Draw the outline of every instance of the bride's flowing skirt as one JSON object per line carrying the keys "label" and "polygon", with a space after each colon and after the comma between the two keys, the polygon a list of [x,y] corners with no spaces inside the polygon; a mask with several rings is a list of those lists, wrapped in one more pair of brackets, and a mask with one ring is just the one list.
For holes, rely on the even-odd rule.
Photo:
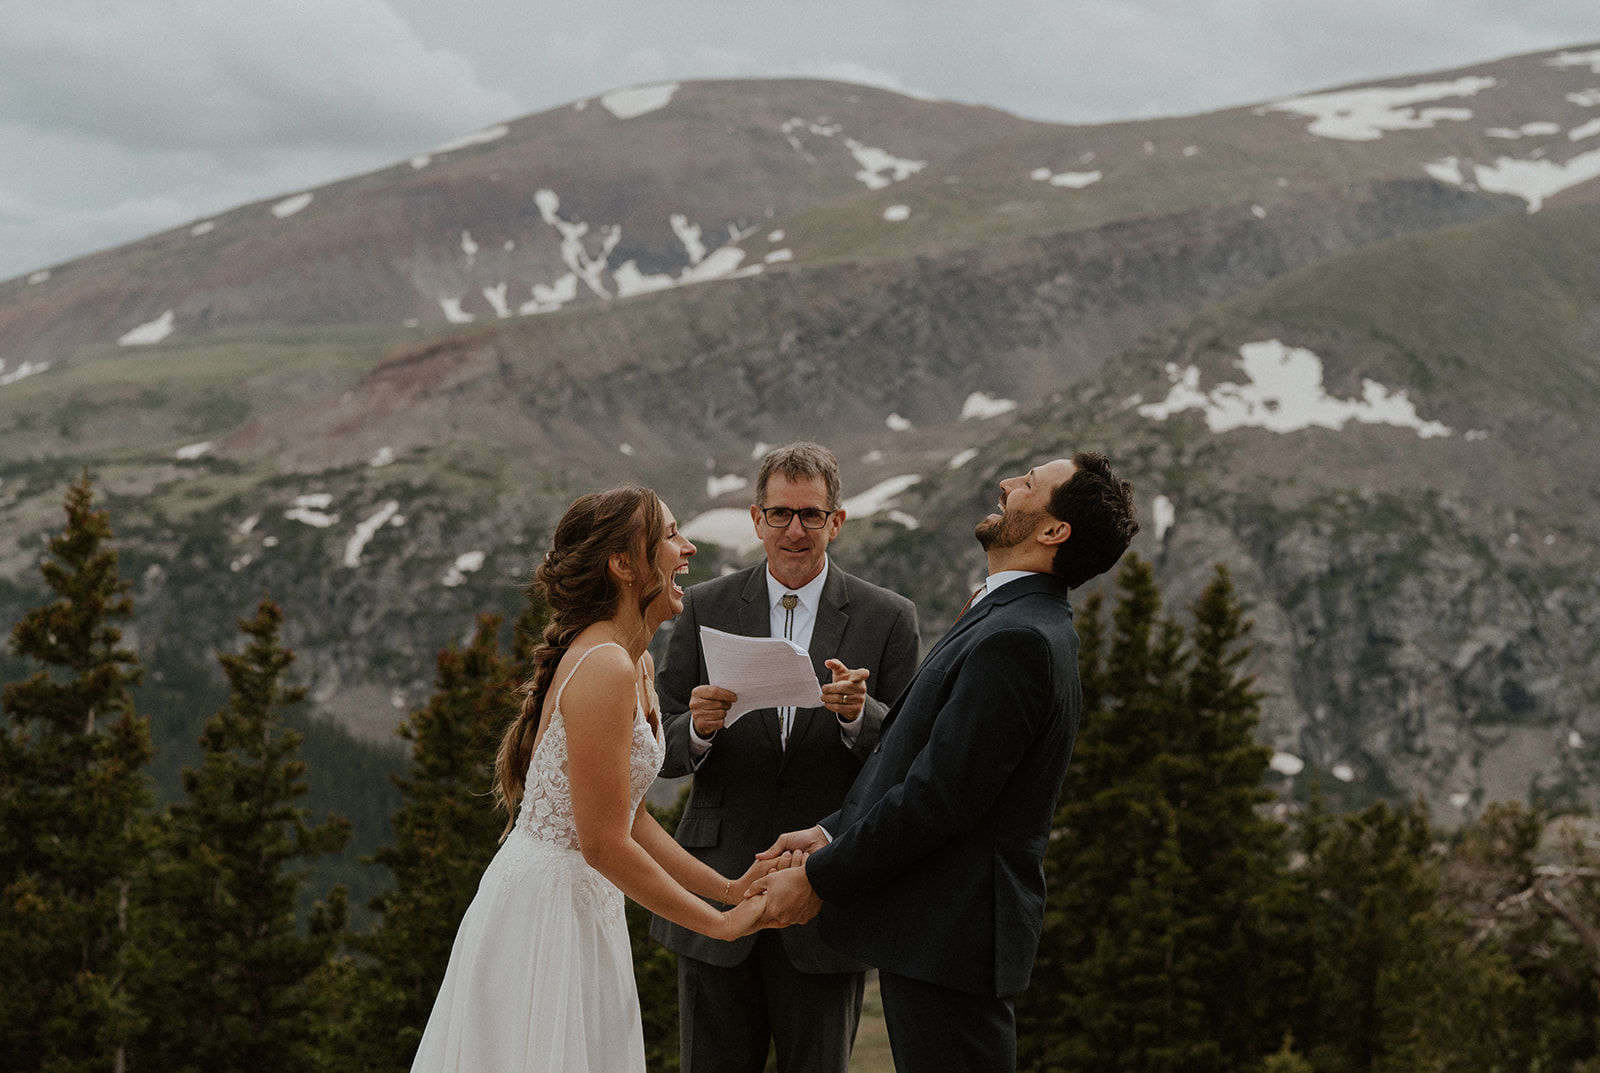
{"label": "bride's flowing skirt", "polygon": [[642,1029],[621,893],[583,860],[580,852],[533,840],[518,825],[490,864],[460,925],[443,982],[412,1068],[415,1073],[625,1073],[644,1070]]}

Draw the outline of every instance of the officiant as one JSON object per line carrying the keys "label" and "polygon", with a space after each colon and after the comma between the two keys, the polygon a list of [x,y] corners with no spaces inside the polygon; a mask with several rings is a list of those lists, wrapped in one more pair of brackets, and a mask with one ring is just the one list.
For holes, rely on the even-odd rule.
{"label": "officiant", "polygon": [[[836,809],[878,741],[883,713],[915,673],[921,649],[915,607],[907,598],[848,574],[831,561],[827,550],[845,523],[838,462],[818,443],[798,442],[773,450],[761,461],[751,519],[766,555],[756,566],[690,587],[657,678],[666,744],[663,777],[694,776],[687,806],[677,829],[677,842],[714,868],[739,872],[783,832],[806,828]],[[761,1073],[774,1043],[779,1073],[846,1073],[859,1019],[867,966],[827,948],[811,925],[768,931],[730,942],[712,940],[657,917],[651,935],[678,954],[681,1058],[683,1073]],[[736,695],[709,680],[700,644],[700,625],[748,637],[788,637],[808,652],[822,686],[823,707],[755,710],[723,726]]]}

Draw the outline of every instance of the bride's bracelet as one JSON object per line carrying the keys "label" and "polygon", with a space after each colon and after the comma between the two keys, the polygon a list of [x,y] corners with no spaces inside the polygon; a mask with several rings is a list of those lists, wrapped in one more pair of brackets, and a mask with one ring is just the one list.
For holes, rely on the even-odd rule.
{"label": "bride's bracelet", "polygon": [[721,902],[725,905],[730,905],[729,896],[731,892],[731,879],[727,879],[725,882],[725,888]]}

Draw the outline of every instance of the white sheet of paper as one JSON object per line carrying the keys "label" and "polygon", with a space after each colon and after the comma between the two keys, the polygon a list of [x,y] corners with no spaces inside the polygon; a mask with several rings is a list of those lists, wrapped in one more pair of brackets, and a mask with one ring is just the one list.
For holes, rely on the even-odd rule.
{"label": "white sheet of paper", "polygon": [[738,699],[731,706],[723,725],[731,727],[743,714],[756,709],[782,707],[810,708],[822,706],[821,687],[806,651],[793,641],[775,637],[748,637],[700,626],[700,638],[710,683],[737,693]]}

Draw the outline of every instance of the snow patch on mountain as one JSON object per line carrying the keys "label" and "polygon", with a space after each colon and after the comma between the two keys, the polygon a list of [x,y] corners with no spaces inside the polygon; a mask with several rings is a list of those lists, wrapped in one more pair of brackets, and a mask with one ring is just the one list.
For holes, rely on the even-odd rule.
{"label": "snow patch on mountain", "polygon": [[1519,128],[1506,128],[1500,127],[1487,129],[1484,133],[1488,137],[1511,140],[1515,140],[1525,137],[1549,136],[1560,133],[1561,128],[1559,124],[1543,121],[1525,123]]}
{"label": "snow patch on mountain", "polygon": [[1361,400],[1336,399],[1324,390],[1322,360],[1308,349],[1288,346],[1276,338],[1242,345],[1236,366],[1248,377],[1245,383],[1224,382],[1207,391],[1200,390],[1200,368],[1169,363],[1165,368],[1172,386],[1165,401],[1138,406],[1139,415],[1161,422],[1176,413],[1194,409],[1202,410],[1208,427],[1214,434],[1248,426],[1286,434],[1316,427],[1340,430],[1350,421],[1366,424],[1381,424],[1414,429],[1420,439],[1451,436],[1451,429],[1439,422],[1422,420],[1404,390],[1394,392],[1373,380],[1364,379]]}
{"label": "snow patch on mountain", "polygon": [[532,298],[519,307],[518,312],[524,315],[546,313],[555,311],[576,299],[578,282],[575,274],[568,273],[549,285],[535,284],[531,287]]}
{"label": "snow patch on mountain", "polygon": [[[925,168],[928,162],[898,157],[886,150],[867,145],[853,138],[845,138],[844,143],[861,168],[854,176],[871,190],[882,189],[907,178]],[[780,130],[792,148],[812,164],[816,163],[815,157],[807,150],[798,134],[804,133],[826,138],[833,138],[843,133],[843,126],[825,117],[813,120],[793,116],[780,125]]]}
{"label": "snow patch on mountain", "polygon": [[748,509],[732,508],[716,508],[696,516],[680,526],[680,531],[693,542],[714,544],[740,557],[761,547],[761,540],[755,533]]}
{"label": "snow patch on mountain", "polygon": [[966,448],[954,455],[947,463],[947,469],[953,470],[961,468],[978,456],[980,452],[977,448]]}
{"label": "snow patch on mountain", "polygon": [[1592,73],[1600,74],[1600,49],[1584,52],[1576,52],[1562,51],[1557,55],[1545,61],[1547,66],[1562,68],[1573,67],[1588,67]]}
{"label": "snow patch on mountain", "polygon": [[466,575],[477,571],[481,569],[486,559],[486,553],[480,550],[474,550],[459,555],[441,580],[441,583],[448,587],[456,587],[466,582]]}
{"label": "snow patch on mountain", "polygon": [[601,96],[600,103],[618,119],[631,119],[659,110],[669,104],[679,87],[679,83],[673,82],[631,88],[615,91]]}
{"label": "snow patch on mountain", "polygon": [[1030,175],[1033,180],[1046,182],[1054,186],[1075,189],[1081,189],[1099,182],[1104,177],[1100,170],[1085,172],[1069,172],[1054,173],[1047,167],[1034,168]]}
{"label": "snow patch on mountain", "polygon": [[7,363],[4,359],[0,359],[0,386],[5,386],[50,369],[50,362],[38,362],[24,361],[16,368],[9,373],[5,372]]}
{"label": "snow patch on mountain", "polygon": [[707,496],[711,499],[719,498],[723,495],[742,490],[748,485],[748,479],[735,473],[721,476],[708,476],[707,481]]}
{"label": "snow patch on mountain", "polygon": [[380,509],[358,524],[355,531],[347,542],[343,558],[344,567],[354,568],[360,565],[361,556],[365,548],[377,531],[396,517],[400,506],[397,500],[389,500]]}
{"label": "snow patch on mountain", "polygon": [[410,161],[411,168],[419,170],[428,166],[432,161],[433,157],[476,145],[491,143],[505,137],[509,131],[509,127],[505,125],[495,125],[468,134],[439,145],[429,152],[413,156]]}
{"label": "snow patch on mountain", "polygon": [[973,392],[965,399],[960,414],[960,420],[986,419],[1005,414],[1016,409],[1018,405],[1016,400],[993,397],[983,392]]}
{"label": "snow patch on mountain", "polygon": [[1413,105],[1440,100],[1473,96],[1498,84],[1494,77],[1468,76],[1449,82],[1434,82],[1405,87],[1371,87],[1302,96],[1269,103],[1256,112],[1287,112],[1312,118],[1309,133],[1332,139],[1360,141],[1377,140],[1386,132],[1430,128],[1442,121],[1467,121],[1474,116],[1469,109],[1438,107],[1417,110]]}
{"label": "snow patch on mountain", "polygon": [[877,190],[907,178],[923,169],[928,162],[896,157],[885,150],[865,145],[853,139],[846,139],[845,144],[862,168],[855,176],[870,189]]}
{"label": "snow patch on mountain", "polygon": [[297,496],[289,510],[285,511],[284,517],[317,528],[327,528],[337,523],[340,516],[336,513],[328,513],[327,508],[332,504],[332,495],[328,493],[311,493]]}
{"label": "snow patch on mountain", "polygon": [[462,309],[462,298],[456,297],[440,296],[439,301],[443,314],[448,322],[454,324],[466,324],[475,321],[475,315]]}
{"label": "snow patch on mountain", "polygon": [[1529,213],[1540,210],[1545,199],[1561,191],[1600,176],[1600,149],[1575,156],[1561,164],[1545,159],[1526,159],[1498,158],[1494,165],[1487,167],[1480,165],[1475,168],[1477,183],[1484,190],[1514,194],[1526,199]]}
{"label": "snow patch on mountain", "polygon": [[313,193],[305,192],[284,199],[271,206],[272,215],[280,220],[293,215],[305,209],[313,200]]}
{"label": "snow patch on mountain", "polygon": [[174,310],[168,310],[156,319],[140,325],[123,334],[118,340],[118,346],[130,346],[153,345],[161,342],[171,335],[174,329],[175,315]]}
{"label": "snow patch on mountain", "polygon": [[561,255],[563,261],[575,276],[601,298],[611,298],[601,279],[602,272],[606,269],[609,256],[621,238],[620,226],[604,225],[599,229],[600,251],[597,256],[589,252],[584,241],[589,232],[589,223],[582,221],[568,221],[559,216],[560,198],[553,190],[539,189],[533,197],[545,223],[556,229],[561,236]]}
{"label": "snow patch on mountain", "polygon": [[697,264],[705,257],[706,249],[702,241],[702,229],[698,223],[691,223],[685,214],[675,213],[670,215],[669,222],[674,233],[683,244],[691,265]]}
{"label": "snow patch on mountain", "polygon": [[841,506],[850,517],[869,517],[887,510],[901,493],[921,481],[921,476],[914,474],[905,474],[886,479],[857,495],[844,500]]}
{"label": "snow patch on mountain", "polygon": [[1175,523],[1176,517],[1175,505],[1171,499],[1165,495],[1157,495],[1152,504],[1152,520],[1155,527],[1154,537],[1158,544],[1162,542],[1167,532],[1169,532]]}
{"label": "snow patch on mountain", "polygon": [[[1472,164],[1450,157],[1424,165],[1424,170],[1434,178],[1457,185],[1470,186],[1464,164],[1471,167],[1471,183],[1485,191],[1512,194],[1523,198],[1528,204],[1528,213],[1540,211],[1546,198],[1600,176],[1600,150],[1591,150],[1559,163],[1546,159],[1500,157],[1491,165]],[[1588,132],[1583,137],[1600,132],[1600,121],[1596,121]]]}

